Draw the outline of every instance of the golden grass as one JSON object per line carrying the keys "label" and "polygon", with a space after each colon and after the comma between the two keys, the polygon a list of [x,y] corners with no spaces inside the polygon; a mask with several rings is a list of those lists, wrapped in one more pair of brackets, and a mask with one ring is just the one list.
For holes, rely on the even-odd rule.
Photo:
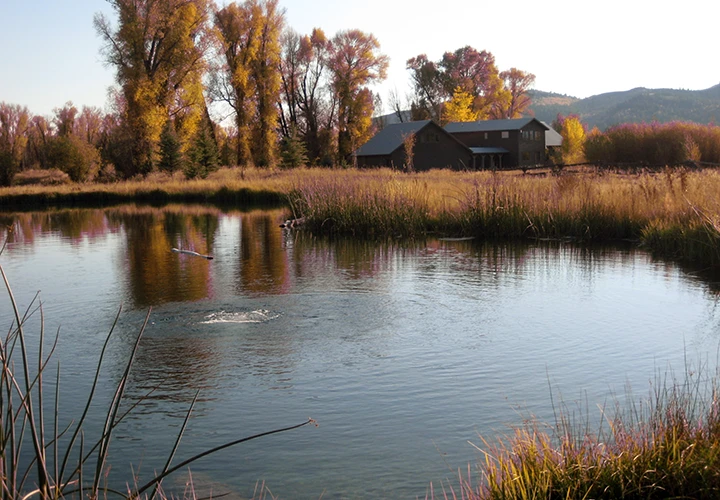
{"label": "golden grass", "polygon": [[429,234],[483,238],[569,238],[588,241],[634,240],[661,254],[709,265],[720,265],[720,173],[714,170],[692,171],[681,169],[629,174],[604,172],[591,169],[559,175],[524,175],[518,172],[455,172],[444,170],[407,174],[384,169],[373,170],[305,168],[290,170],[224,168],[201,180],[189,180],[156,173],[146,179],[109,184],[77,184],[57,186],[23,186],[0,189],[0,203],[5,206],[19,205],[106,204],[139,201],[155,203],[186,202],[214,203],[226,206],[257,203],[276,204],[288,202],[295,217],[305,216],[312,231],[367,237],[423,237]]}

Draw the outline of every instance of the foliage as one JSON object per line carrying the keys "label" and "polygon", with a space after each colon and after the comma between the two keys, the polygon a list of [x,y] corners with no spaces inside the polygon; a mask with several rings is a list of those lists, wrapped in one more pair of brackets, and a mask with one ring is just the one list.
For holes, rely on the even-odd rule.
{"label": "foliage", "polygon": [[595,130],[588,139],[585,146],[587,161],[606,164],[634,163],[659,166],[683,164],[687,162],[699,162],[720,163],[720,126],[705,125],[683,122],[674,122],[662,124],[655,122],[638,124],[625,124],[612,127],[603,133]]}
{"label": "foliage", "polygon": [[218,169],[219,165],[219,158],[217,144],[212,131],[212,125],[208,119],[204,119],[197,131],[188,155],[189,157],[184,170],[185,176],[189,179],[197,177],[206,178],[212,172]]}
{"label": "foliage", "polygon": [[372,112],[374,103],[372,94],[366,86],[375,82],[384,80],[389,62],[387,56],[378,53],[380,45],[374,36],[358,30],[351,30],[338,32],[332,40],[328,53],[328,68],[331,75],[331,81],[338,105],[337,119],[338,147],[338,161],[343,162],[348,160],[352,151],[369,139]]}
{"label": "foliage", "polygon": [[445,104],[441,124],[456,122],[469,122],[476,121],[478,117],[478,113],[473,110],[473,103],[474,99],[472,95],[462,89],[459,85],[454,91],[451,100]]}
{"label": "foliage", "polygon": [[552,126],[562,137],[562,143],[559,154],[559,158],[555,159],[560,163],[566,165],[581,163],[585,160],[584,150],[586,135],[584,126],[577,115],[572,115],[565,117],[558,115],[555,121],[553,121]]}
{"label": "foliage", "polygon": [[206,27],[210,5],[209,0],[170,0],[162,3],[149,0],[109,0],[117,15],[120,26],[114,28],[103,14],[95,15],[95,28],[105,42],[104,55],[107,63],[115,67],[122,96],[122,123],[129,137],[129,150],[120,169],[126,176],[149,173],[154,168],[157,147],[162,129],[169,116],[174,116],[181,141],[193,136],[200,120],[204,103],[202,93],[202,76],[205,69],[204,55],[209,41]]}
{"label": "foliage", "polygon": [[499,73],[493,55],[487,51],[479,51],[467,45],[453,52],[446,52],[438,62],[431,62],[424,53],[408,60],[406,66],[410,72],[415,97],[411,103],[411,115],[414,120],[425,119],[432,119],[439,122],[443,119],[443,108],[452,98],[458,87],[473,97],[471,111],[477,114],[477,119],[517,118],[529,105],[528,89],[534,82],[534,75],[522,71],[515,68]]}
{"label": "foliage", "polygon": [[414,132],[403,136],[403,148],[405,156],[405,160],[404,169],[407,172],[414,172],[414,150],[417,138]]}
{"label": "foliage", "polygon": [[56,168],[68,174],[70,178],[73,182],[84,182],[93,179],[98,172],[100,165],[100,156],[96,148],[80,137],[71,134],[66,136],[60,136],[52,138],[48,144],[48,162],[51,168]]}
{"label": "foliage", "polygon": [[158,164],[159,169],[171,173],[182,169],[184,159],[183,157],[182,146],[176,133],[174,124],[171,120],[167,120],[160,137],[160,156]]}
{"label": "foliage", "polygon": [[292,128],[289,136],[284,138],[281,145],[281,166],[284,168],[296,168],[302,166],[306,166],[308,162],[307,153],[304,142],[299,137],[296,129]]}
{"label": "foliage", "polygon": [[511,119],[521,117],[531,104],[531,100],[528,91],[535,81],[535,75],[520,70],[516,68],[511,68],[510,70],[501,72],[499,76],[504,81],[504,90],[500,94],[491,112],[491,116],[496,119]]}
{"label": "foliage", "polygon": [[12,184],[15,175],[21,165],[22,158],[27,142],[27,130],[29,125],[30,117],[29,113],[26,107],[0,102],[0,186],[8,186]]}

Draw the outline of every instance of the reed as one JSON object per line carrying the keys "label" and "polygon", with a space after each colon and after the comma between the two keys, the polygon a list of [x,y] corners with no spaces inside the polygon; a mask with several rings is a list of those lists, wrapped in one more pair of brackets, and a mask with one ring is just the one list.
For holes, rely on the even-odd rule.
{"label": "reed", "polygon": [[[684,498],[703,499],[717,498],[720,494],[720,406],[717,375],[705,381],[696,373],[688,371],[681,380],[670,376],[656,380],[649,397],[639,402],[630,395],[628,404],[616,403],[611,412],[601,408],[600,423],[597,430],[591,430],[588,416],[582,425],[565,406],[559,411],[554,425],[543,425],[533,420],[512,433],[492,442],[482,438],[482,446],[478,447],[484,457],[474,471],[459,472],[456,478],[443,484],[440,493],[432,487],[426,498],[460,498],[469,500],[550,498],[577,499],[603,498],[646,499]],[[474,485],[471,479],[474,474],[478,478]]]}
{"label": "reed", "polygon": [[[6,337],[0,343],[0,498],[9,500],[30,498],[57,499],[68,497],[86,497],[95,499],[115,495],[124,498],[146,498],[165,497],[161,483],[166,477],[200,459],[229,447],[272,434],[289,431],[312,423],[311,418],[299,424],[240,438],[203,452],[174,464],[174,457],[192,412],[197,395],[190,406],[174,443],[170,447],[165,465],[147,482],[128,481],[128,491],[115,490],[104,483],[108,468],[108,453],[116,428],[140,402],[136,402],[125,409],[124,395],[135,356],[150,315],[150,310],[136,337],[127,363],[105,414],[104,426],[95,440],[91,440],[92,431],[88,431],[85,424],[94,400],[106,350],[120,315],[120,309],[101,349],[91,388],[81,414],[76,420],[63,428],[59,422],[60,368],[52,372],[50,360],[60,338],[56,334],[49,352],[45,353],[46,336],[43,308],[37,295],[24,311],[20,310],[2,265],[0,265],[0,274],[6,289],[11,311],[14,319]],[[40,329],[35,337],[26,331],[28,322],[35,313],[40,315]],[[45,381],[48,376],[53,377],[55,389],[51,402],[47,400]],[[268,490],[264,486],[259,490],[260,498],[265,498]],[[36,351],[31,351],[31,344],[37,344]],[[1,257],[5,246],[6,238],[0,250]]]}
{"label": "reed", "polygon": [[719,266],[720,204],[716,199],[720,188],[720,173],[715,170],[666,169],[658,172],[616,173],[588,168],[556,175],[524,175],[514,172],[456,172],[441,170],[408,174],[384,169],[373,170],[301,168],[290,170],[246,169],[223,169],[202,180],[191,181],[156,173],[144,180],[110,184],[67,185],[52,187],[24,186],[0,189],[0,202],[6,207],[14,206],[79,204],[104,205],[134,201],[158,204],[177,202],[212,203],[225,208],[241,205],[288,205],[294,217],[304,217],[312,232],[370,238],[417,238],[434,235],[500,239],[508,238],[570,239],[582,241],[632,240],[658,254],[707,266]]}

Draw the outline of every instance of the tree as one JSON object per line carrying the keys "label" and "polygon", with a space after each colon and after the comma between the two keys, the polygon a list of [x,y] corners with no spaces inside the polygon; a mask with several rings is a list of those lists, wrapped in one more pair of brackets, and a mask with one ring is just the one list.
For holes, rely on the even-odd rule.
{"label": "tree", "polygon": [[441,123],[444,124],[452,122],[467,122],[476,121],[478,117],[478,113],[473,110],[474,97],[459,86],[456,87],[451,100],[445,105]]}
{"label": "tree", "polygon": [[503,83],[496,68],[494,56],[485,50],[479,51],[467,45],[453,52],[445,52],[438,66],[442,69],[441,78],[446,94],[451,95],[457,86],[474,96],[473,111],[478,112],[478,119],[484,119],[488,118],[493,107],[503,89]]}
{"label": "tree", "polygon": [[443,79],[441,71],[436,63],[429,61],[425,53],[410,59],[406,63],[407,68],[411,73],[411,78],[415,95],[415,98],[411,104],[411,120],[433,119],[439,122],[441,114],[441,105],[448,95],[443,84]]}
{"label": "tree", "polygon": [[277,106],[280,96],[281,74],[279,70],[281,55],[280,37],[284,24],[284,10],[278,8],[278,0],[266,0],[261,3],[261,9],[259,22],[260,26],[258,50],[252,66],[257,94],[257,120],[254,129],[254,164],[261,166],[270,166],[274,164],[276,159],[278,115],[279,111]]}
{"label": "tree", "polygon": [[185,172],[186,178],[192,178],[199,177],[204,178],[217,169],[219,165],[219,157],[217,144],[213,132],[213,125],[206,114],[197,130],[189,152],[189,159],[186,165]]}
{"label": "tree", "polygon": [[416,142],[416,134],[413,132],[403,136],[403,148],[405,156],[405,161],[404,168],[406,172],[414,172],[414,150]]}
{"label": "tree", "polygon": [[211,0],[108,0],[118,16],[119,24],[115,29],[103,14],[97,14],[94,21],[97,32],[105,42],[103,53],[108,64],[116,67],[116,76],[124,101],[122,121],[131,143],[125,176],[151,171],[156,159],[156,149],[162,129],[169,116],[174,117],[181,141],[193,136],[200,121],[202,109],[202,77],[205,70],[204,54],[208,46],[207,23]]}
{"label": "tree", "polygon": [[28,109],[19,105],[8,104],[4,102],[0,102],[0,186],[10,186],[14,180],[14,176],[21,166],[23,154],[27,144],[27,133],[30,122],[30,115]]}
{"label": "tree", "polygon": [[315,28],[309,36],[302,36],[291,30],[287,31],[283,38],[283,54],[281,65],[283,96],[281,119],[283,135],[288,136],[293,126],[297,129],[298,135],[304,139],[310,163],[315,164],[333,156],[330,139],[335,119],[337,99],[329,89],[327,65],[330,43],[322,29]]}
{"label": "tree", "polygon": [[504,81],[504,89],[491,112],[492,117],[498,119],[510,119],[520,117],[530,104],[531,100],[528,94],[528,90],[535,83],[535,75],[524,72],[516,68],[511,68],[510,70],[501,72],[499,76]]}
{"label": "tree", "polygon": [[369,133],[373,108],[372,93],[365,87],[372,83],[384,80],[389,62],[387,56],[378,53],[380,45],[373,35],[364,33],[358,29],[338,32],[330,44],[328,56],[328,65],[331,75],[332,87],[338,103],[337,128],[338,138],[338,160],[344,162],[348,160],[352,152]]}
{"label": "tree", "polygon": [[571,115],[564,117],[559,113],[555,121],[553,121],[552,126],[563,138],[561,149],[561,156],[560,161],[564,164],[571,164],[580,163],[585,160],[584,149],[586,134],[584,126],[577,115]]}
{"label": "tree", "polygon": [[158,165],[159,169],[171,173],[182,169],[183,165],[183,159],[182,146],[179,140],[172,120],[167,120],[160,137],[160,157]]}
{"label": "tree", "polygon": [[84,182],[93,178],[97,175],[100,165],[100,156],[96,148],[81,137],[74,134],[67,135],[59,135],[51,139],[48,145],[48,154],[47,152],[49,166],[67,173],[70,178],[73,182]]}
{"label": "tree", "polygon": [[281,146],[281,165],[285,168],[294,168],[303,166],[308,164],[307,152],[305,145],[299,136],[296,129],[293,128],[288,136],[284,137]]}

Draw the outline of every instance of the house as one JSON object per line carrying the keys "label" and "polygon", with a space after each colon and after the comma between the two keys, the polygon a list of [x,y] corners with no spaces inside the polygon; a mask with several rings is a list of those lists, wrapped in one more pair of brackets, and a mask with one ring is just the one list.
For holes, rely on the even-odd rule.
{"label": "house", "polygon": [[381,130],[365,144],[354,152],[358,167],[379,167],[402,168],[408,163],[405,144],[407,139],[414,136],[413,155],[413,168],[417,171],[423,171],[435,168],[449,168],[457,170],[464,170],[472,168],[473,153],[465,145],[431,120],[417,121],[391,124]]}
{"label": "house", "polygon": [[527,118],[477,121],[473,122],[453,122],[445,126],[445,130],[467,146],[473,152],[473,169],[484,169],[521,168],[545,163],[547,159],[547,132],[551,130],[549,126],[534,118]]}

